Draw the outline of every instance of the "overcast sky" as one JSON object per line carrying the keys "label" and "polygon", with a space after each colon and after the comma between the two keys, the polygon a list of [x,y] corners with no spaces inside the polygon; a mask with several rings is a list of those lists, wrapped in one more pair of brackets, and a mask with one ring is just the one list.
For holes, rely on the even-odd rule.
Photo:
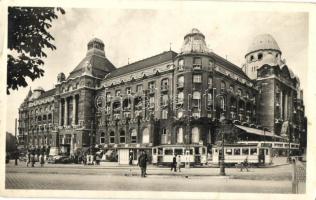
{"label": "overcast sky", "polygon": [[[132,62],[169,50],[170,42],[172,50],[179,52],[182,44],[184,35],[194,28],[198,28],[205,36],[209,48],[223,57],[227,56],[229,60],[240,67],[244,62],[244,56],[253,37],[258,34],[267,33],[271,34],[276,40],[288,65],[300,79],[302,88],[306,88],[307,66],[308,31],[308,14],[304,13],[268,12],[231,12],[198,10],[192,11],[178,9],[162,10],[135,10],[101,9],[66,9],[66,14],[61,16],[53,24],[51,32],[55,39],[56,51],[46,51],[48,56],[45,60],[45,76],[29,84],[33,89],[41,85],[45,90],[52,89],[57,80],[57,74],[63,72],[68,75],[76,66],[85,55],[88,41],[94,37],[100,38],[105,44],[105,55],[117,67],[127,65],[128,59]],[[12,91],[8,97],[7,118],[7,131],[14,133],[14,119],[18,117],[18,108],[27,94],[29,87],[21,88],[17,91]]]}

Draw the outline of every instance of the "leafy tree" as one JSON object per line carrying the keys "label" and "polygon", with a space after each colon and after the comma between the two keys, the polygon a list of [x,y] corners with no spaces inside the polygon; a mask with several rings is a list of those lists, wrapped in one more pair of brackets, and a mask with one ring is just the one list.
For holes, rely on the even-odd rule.
{"label": "leafy tree", "polygon": [[22,86],[26,87],[28,84],[25,77],[29,77],[32,81],[44,75],[44,70],[39,67],[44,64],[43,57],[47,57],[47,55],[44,51],[45,48],[53,50],[57,48],[51,43],[55,39],[48,31],[52,26],[52,21],[58,18],[58,13],[65,14],[65,11],[61,8],[39,7],[8,7],[8,48],[12,51],[8,54],[7,69],[7,94],[10,94],[10,89],[15,90]]}

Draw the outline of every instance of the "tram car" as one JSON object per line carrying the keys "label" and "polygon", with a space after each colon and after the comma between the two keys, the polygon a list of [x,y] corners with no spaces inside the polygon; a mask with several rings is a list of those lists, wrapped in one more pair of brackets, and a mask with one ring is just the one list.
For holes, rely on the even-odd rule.
{"label": "tram car", "polygon": [[193,166],[196,165],[203,165],[207,164],[207,147],[202,145],[192,145],[188,146],[184,145],[160,145],[162,146],[157,146],[153,148],[152,149],[152,163],[158,165],[167,165],[171,164],[175,155],[177,156],[180,155],[180,159],[183,164],[189,164]]}
{"label": "tram car", "polygon": [[[235,164],[244,162],[246,158],[250,164],[258,166],[261,165],[267,165],[272,163],[271,147],[262,146],[257,144],[226,144],[228,145],[224,145],[224,161],[226,165],[233,165]],[[210,163],[217,165],[219,164],[220,157],[222,153],[222,146],[216,146],[212,148],[212,162]]]}

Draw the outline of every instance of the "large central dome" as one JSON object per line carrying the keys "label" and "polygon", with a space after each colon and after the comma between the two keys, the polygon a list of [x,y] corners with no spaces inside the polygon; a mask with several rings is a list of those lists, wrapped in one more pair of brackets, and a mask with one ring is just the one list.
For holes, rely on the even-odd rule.
{"label": "large central dome", "polygon": [[255,37],[254,38],[250,44],[250,45],[247,52],[246,56],[251,53],[256,51],[263,50],[275,50],[280,52],[281,54],[281,51],[275,39],[269,34],[260,34],[262,35],[258,35]]}
{"label": "large central dome", "polygon": [[189,33],[185,35],[183,44],[181,49],[181,53],[194,53],[192,52],[201,53],[205,53],[209,52],[209,51],[205,42],[205,37],[198,29],[194,28],[189,32]]}

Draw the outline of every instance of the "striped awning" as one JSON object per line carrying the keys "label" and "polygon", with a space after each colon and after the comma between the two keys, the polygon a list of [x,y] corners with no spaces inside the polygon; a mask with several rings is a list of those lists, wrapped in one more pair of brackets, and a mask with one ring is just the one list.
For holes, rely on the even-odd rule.
{"label": "striped awning", "polygon": [[248,127],[239,125],[236,125],[234,126],[248,133],[257,135],[262,136],[274,137],[277,138],[284,139],[283,137],[279,136],[276,135],[269,131],[264,131],[259,129],[253,128]]}

